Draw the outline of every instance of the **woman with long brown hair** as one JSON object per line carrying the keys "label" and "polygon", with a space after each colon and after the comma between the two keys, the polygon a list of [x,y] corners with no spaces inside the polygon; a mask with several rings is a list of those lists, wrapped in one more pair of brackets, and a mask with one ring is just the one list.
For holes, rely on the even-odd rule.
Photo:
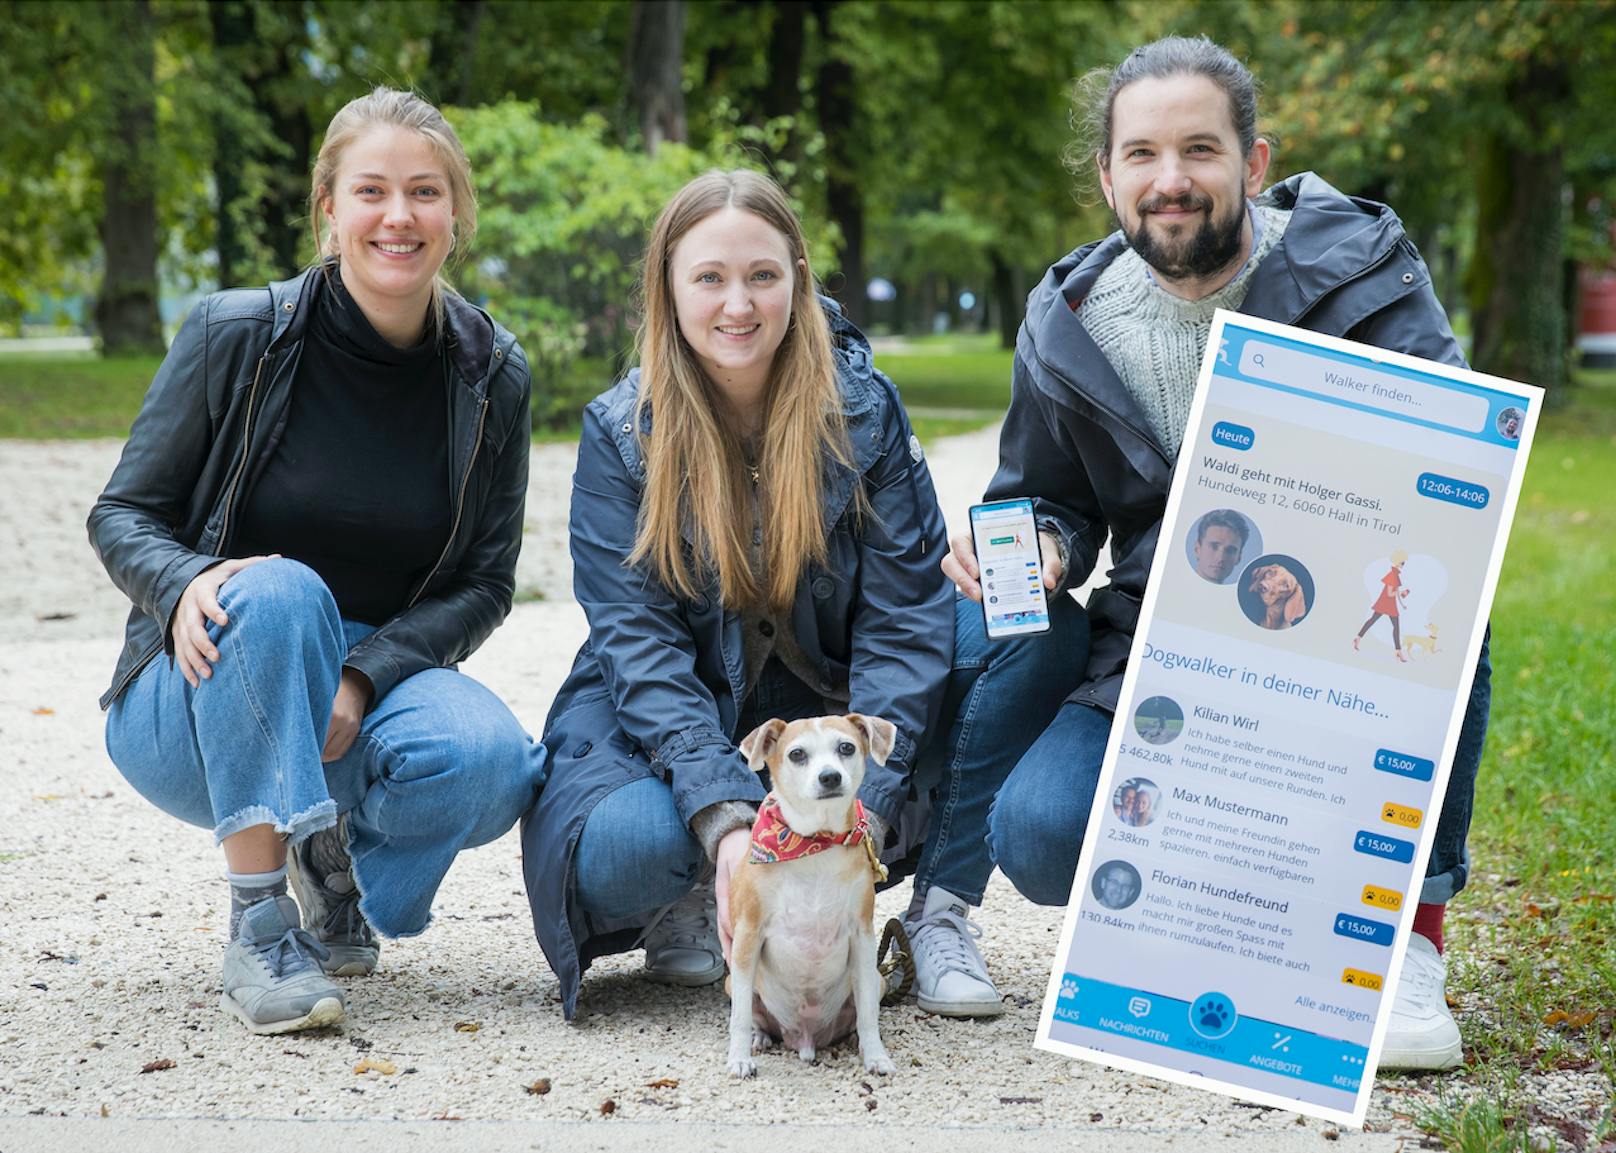
{"label": "woman with long brown hair", "polygon": [[855,711],[884,717],[898,727],[897,745],[885,766],[870,765],[859,796],[892,863],[914,849],[925,822],[912,780],[916,756],[939,715],[952,656],[953,591],[936,566],[945,531],[923,455],[892,384],[874,369],[865,337],[816,288],[800,223],[778,184],[756,172],[707,172],[677,193],[654,225],[645,262],[638,368],[587,408],[570,511],[575,590],[591,632],[552,708],[544,740],[553,757],[552,777],[524,829],[525,872],[539,940],[560,980],[565,1015],[573,1016],[583,971],[595,957],[645,944],[648,977],[673,983],[703,985],[723,976],[727,879],[746,848],[763,788],[737,749],[738,740],[763,720]]}

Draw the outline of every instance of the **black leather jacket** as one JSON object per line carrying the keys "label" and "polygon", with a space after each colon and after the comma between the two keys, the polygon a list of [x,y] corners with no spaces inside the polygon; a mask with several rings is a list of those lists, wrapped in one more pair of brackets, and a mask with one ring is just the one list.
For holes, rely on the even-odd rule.
{"label": "black leather jacket", "polygon": [[[113,681],[99,703],[106,709],[160,650],[173,651],[168,624],[183,591],[199,573],[231,556],[233,516],[281,439],[307,324],[318,293],[328,290],[318,269],[266,287],[211,294],[192,311],[176,337],[143,402],[117,467],[87,519],[91,544],[113,580],[134,604]],[[530,377],[525,355],[516,340],[481,310],[452,295],[446,301],[449,356],[448,414],[452,525],[443,553],[402,610],[357,645],[345,663],[370,679],[377,702],[398,682],[425,668],[453,665],[473,652],[510,611],[523,525],[530,443]]]}

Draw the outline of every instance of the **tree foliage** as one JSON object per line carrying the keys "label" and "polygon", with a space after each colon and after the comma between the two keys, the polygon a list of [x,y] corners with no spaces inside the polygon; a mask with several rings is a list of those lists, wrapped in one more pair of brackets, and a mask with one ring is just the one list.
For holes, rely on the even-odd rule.
{"label": "tree foliage", "polygon": [[[1311,167],[1344,191],[1392,203],[1432,265],[1445,303],[1468,318],[1479,366],[1555,385],[1570,341],[1568,260],[1608,257],[1610,205],[1616,198],[1616,1],[1454,0],[1445,4],[1380,0],[1122,0],[1108,5],[957,0],[720,0],[683,6],[682,69],[657,72],[657,107],[682,106],[686,134],[648,155],[646,67],[633,64],[646,51],[647,6],[625,1],[408,0],[382,5],[309,0],[145,0],[155,44],[151,178],[162,280],[171,295],[224,280],[255,281],[286,274],[308,257],[307,168],[323,126],[342,103],[377,83],[415,87],[453,111],[477,163],[486,228],[461,277],[553,364],[579,354],[619,357],[628,340],[635,266],[648,218],[683,178],[709,164],[749,163],[776,173],[809,217],[817,271],[857,311],[868,275],[897,284],[897,305],[871,315],[897,327],[923,327],[965,287],[990,301],[990,319],[1011,336],[1028,287],[1050,261],[1110,227],[1109,215],[1084,186],[1085,157],[1068,173],[1072,79],[1163,33],[1208,34],[1248,61],[1264,86],[1263,128],[1279,140],[1275,176]],[[103,294],[109,179],[133,141],[114,91],[133,42],[117,28],[143,0],[68,4],[12,2],[0,24],[0,94],[12,111],[0,141],[0,323],[12,329],[45,298]],[[118,177],[113,197],[144,183]]]}

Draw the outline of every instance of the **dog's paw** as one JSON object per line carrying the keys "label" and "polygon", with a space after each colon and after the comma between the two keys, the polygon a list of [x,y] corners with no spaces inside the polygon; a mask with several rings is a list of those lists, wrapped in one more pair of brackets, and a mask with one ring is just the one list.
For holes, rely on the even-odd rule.
{"label": "dog's paw", "polygon": [[763,1029],[754,1027],[752,1034],[751,1049],[754,1054],[766,1051],[778,1044],[778,1040],[767,1031]]}
{"label": "dog's paw", "polygon": [[728,1071],[731,1077],[742,1079],[755,1076],[757,1069],[757,1062],[748,1056],[739,1058],[732,1057],[728,1063]]}
{"label": "dog's paw", "polygon": [[867,1055],[864,1059],[864,1068],[869,1072],[884,1076],[896,1073],[896,1066],[884,1051]]}

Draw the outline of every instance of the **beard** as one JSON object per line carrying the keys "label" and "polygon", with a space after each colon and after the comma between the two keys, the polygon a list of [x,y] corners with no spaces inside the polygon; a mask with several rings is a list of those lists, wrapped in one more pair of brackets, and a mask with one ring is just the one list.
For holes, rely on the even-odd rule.
{"label": "beard", "polygon": [[[1129,244],[1152,269],[1171,280],[1205,279],[1227,268],[1239,255],[1246,209],[1244,198],[1236,198],[1226,216],[1221,219],[1213,217],[1213,200],[1205,195],[1191,194],[1177,198],[1155,197],[1140,202],[1138,227],[1130,230],[1113,210],[1113,217]],[[1169,207],[1199,210],[1204,214],[1199,225],[1186,235],[1183,227],[1164,238],[1152,234],[1147,225],[1148,215]]]}

